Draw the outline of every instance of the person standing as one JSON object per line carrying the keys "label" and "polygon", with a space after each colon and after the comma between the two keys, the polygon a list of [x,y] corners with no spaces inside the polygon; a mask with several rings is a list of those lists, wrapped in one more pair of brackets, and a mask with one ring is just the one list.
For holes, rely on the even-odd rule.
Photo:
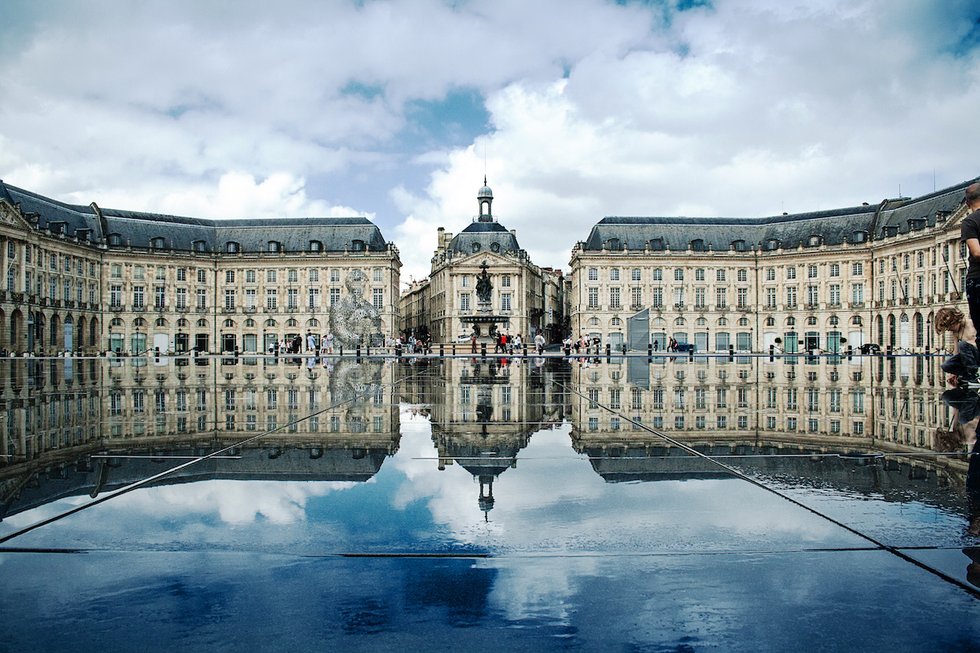
{"label": "person standing", "polygon": [[980,324],[980,183],[974,183],[966,188],[964,200],[971,213],[961,222],[961,241],[965,242],[968,252],[969,265],[964,289],[968,304],[971,319],[974,324]]}

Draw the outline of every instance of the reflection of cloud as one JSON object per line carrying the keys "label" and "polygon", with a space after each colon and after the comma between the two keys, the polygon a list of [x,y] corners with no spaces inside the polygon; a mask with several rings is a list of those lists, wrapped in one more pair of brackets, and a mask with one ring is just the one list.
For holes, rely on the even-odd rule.
{"label": "reflection of cloud", "polygon": [[[120,513],[112,518],[124,524],[126,512],[135,511],[142,516],[155,519],[186,520],[215,515],[223,523],[236,525],[247,524],[263,519],[275,524],[289,524],[304,520],[307,501],[311,498],[350,488],[360,484],[353,482],[286,482],[264,481],[210,480],[176,485],[141,488],[107,501],[91,510]],[[57,501],[5,519],[4,523],[14,530],[59,514],[71,508],[91,501],[86,495]],[[89,521],[82,512],[82,524]]]}
{"label": "reflection of cloud", "polygon": [[216,514],[222,522],[233,524],[249,524],[261,518],[276,524],[287,524],[305,520],[306,501],[312,497],[323,496],[333,491],[345,489],[359,485],[353,482],[268,482],[221,480],[213,480],[186,485],[157,487],[131,493],[120,497],[112,502],[120,509],[138,509],[141,513],[158,518],[174,517],[185,518],[195,514]]}
{"label": "reflection of cloud", "polygon": [[398,510],[415,501],[424,501],[435,523],[446,526],[458,543],[482,545],[495,552],[556,552],[702,550],[792,548],[830,541],[852,543],[853,538],[836,526],[750,484],[735,479],[608,483],[595,473],[586,458],[571,451],[568,428],[536,432],[521,453],[516,467],[505,471],[494,483],[495,505],[486,524],[477,502],[480,487],[470,474],[457,464],[440,471],[427,428],[420,428],[410,437],[404,432],[399,454],[392,462],[410,481],[399,487],[392,501]]}

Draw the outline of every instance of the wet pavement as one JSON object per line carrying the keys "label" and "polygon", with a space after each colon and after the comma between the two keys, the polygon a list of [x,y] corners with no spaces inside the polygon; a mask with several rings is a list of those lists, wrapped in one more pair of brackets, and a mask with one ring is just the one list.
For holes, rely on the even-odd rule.
{"label": "wet pavement", "polygon": [[69,646],[76,650],[290,650],[465,649],[495,645],[510,650],[980,650],[980,502],[967,489],[967,443],[952,447],[935,431],[951,424],[938,358],[834,357],[539,358],[287,359],[243,358],[0,361],[0,417],[5,418],[0,465],[0,615],[0,651]]}

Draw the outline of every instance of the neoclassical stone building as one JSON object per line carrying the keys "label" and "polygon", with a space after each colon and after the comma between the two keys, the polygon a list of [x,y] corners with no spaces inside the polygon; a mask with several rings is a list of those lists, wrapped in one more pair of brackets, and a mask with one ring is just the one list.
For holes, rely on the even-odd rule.
{"label": "neoclassical stone building", "polygon": [[146,351],[265,352],[273,342],[298,336],[334,334],[337,346],[380,342],[397,329],[400,261],[397,248],[386,242],[378,228],[365,218],[290,218],[210,220],[66,204],[0,182],[0,240],[6,278],[0,296],[0,346],[9,350],[38,352],[119,350],[130,354]]}
{"label": "neoclassical stone building", "polygon": [[[427,332],[436,343],[467,339],[474,331],[482,340],[495,333],[520,334],[526,341],[540,330],[546,329],[560,307],[550,306],[559,296],[557,289],[550,289],[561,277],[545,273],[531,261],[526,251],[519,246],[515,230],[508,230],[492,216],[493,194],[485,180],[477,195],[479,215],[456,236],[439,227],[437,248],[431,260],[431,271],[427,281],[414,284],[402,297],[401,305],[405,328]],[[477,283],[485,267],[490,280],[489,300],[481,301],[478,293]]]}
{"label": "neoclassical stone building", "polygon": [[695,345],[697,351],[766,351],[772,345],[789,353],[806,350],[837,351],[867,343],[919,352],[937,345],[931,325],[933,312],[942,306],[965,302],[962,292],[967,261],[965,249],[959,242],[959,223],[967,213],[962,197],[971,180],[921,197],[886,200],[878,204],[809,213],[760,218],[606,217],[594,226],[587,239],[574,245],[571,258],[571,324],[573,333],[599,338],[615,347],[624,344],[644,351],[649,344],[662,351],[670,338]]}

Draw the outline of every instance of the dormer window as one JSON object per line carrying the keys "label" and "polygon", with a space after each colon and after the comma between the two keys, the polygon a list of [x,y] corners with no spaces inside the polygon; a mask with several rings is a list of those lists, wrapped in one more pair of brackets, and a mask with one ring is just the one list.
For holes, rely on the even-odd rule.
{"label": "dormer window", "polygon": [[471,244],[471,249],[473,253],[477,253],[481,250],[481,246],[479,242],[475,242]]}
{"label": "dormer window", "polygon": [[665,248],[665,244],[663,238],[654,238],[649,241],[649,246],[651,250],[658,251],[663,251]]}
{"label": "dormer window", "polygon": [[356,239],[352,241],[352,250],[356,252],[361,252],[365,250],[365,242],[362,240]]}
{"label": "dormer window", "polygon": [[922,218],[912,218],[908,220],[909,230],[912,231],[916,231],[925,228],[926,224],[926,220],[923,216]]}
{"label": "dormer window", "polygon": [[207,245],[206,241],[202,240],[195,240],[192,244],[192,248],[194,252],[203,253],[207,252]]}
{"label": "dormer window", "polygon": [[77,229],[75,233],[76,237],[79,241],[86,242],[90,239],[91,231],[90,229]]}
{"label": "dormer window", "polygon": [[165,249],[165,238],[161,237],[154,237],[150,242],[151,248],[156,250]]}
{"label": "dormer window", "polygon": [[318,253],[323,251],[323,245],[321,241],[311,240],[309,244],[309,251],[311,252]]}
{"label": "dormer window", "polygon": [[234,241],[228,241],[225,245],[225,253],[238,253],[240,250],[240,244]]}
{"label": "dormer window", "polygon": [[266,251],[269,253],[278,253],[282,251],[282,244],[277,241],[268,241],[267,244]]}
{"label": "dormer window", "polygon": [[53,221],[48,223],[48,228],[50,232],[55,235],[59,235],[65,233],[65,228],[67,223],[62,221]]}
{"label": "dormer window", "polygon": [[747,251],[746,241],[742,240],[736,240],[732,242],[731,247],[732,250],[738,252],[743,252]]}
{"label": "dormer window", "polygon": [[704,239],[695,239],[690,242],[690,250],[697,252],[701,252],[706,251],[706,247]]}
{"label": "dormer window", "polygon": [[607,242],[607,248],[611,250],[617,250],[621,248],[621,244],[620,239],[616,238],[610,238]]}
{"label": "dormer window", "polygon": [[866,231],[860,230],[852,233],[851,242],[854,243],[863,243],[867,241],[868,235]]}
{"label": "dormer window", "polygon": [[895,225],[888,225],[883,228],[883,235],[887,237],[898,236],[898,227]]}
{"label": "dormer window", "polygon": [[765,247],[766,251],[774,251],[780,248],[780,241],[777,239],[768,239],[765,243]]}
{"label": "dormer window", "polygon": [[823,242],[823,237],[819,235],[810,235],[807,240],[807,247],[815,247],[820,246]]}
{"label": "dormer window", "polygon": [[121,235],[117,233],[113,233],[108,235],[108,244],[111,246],[122,246],[123,243]]}

